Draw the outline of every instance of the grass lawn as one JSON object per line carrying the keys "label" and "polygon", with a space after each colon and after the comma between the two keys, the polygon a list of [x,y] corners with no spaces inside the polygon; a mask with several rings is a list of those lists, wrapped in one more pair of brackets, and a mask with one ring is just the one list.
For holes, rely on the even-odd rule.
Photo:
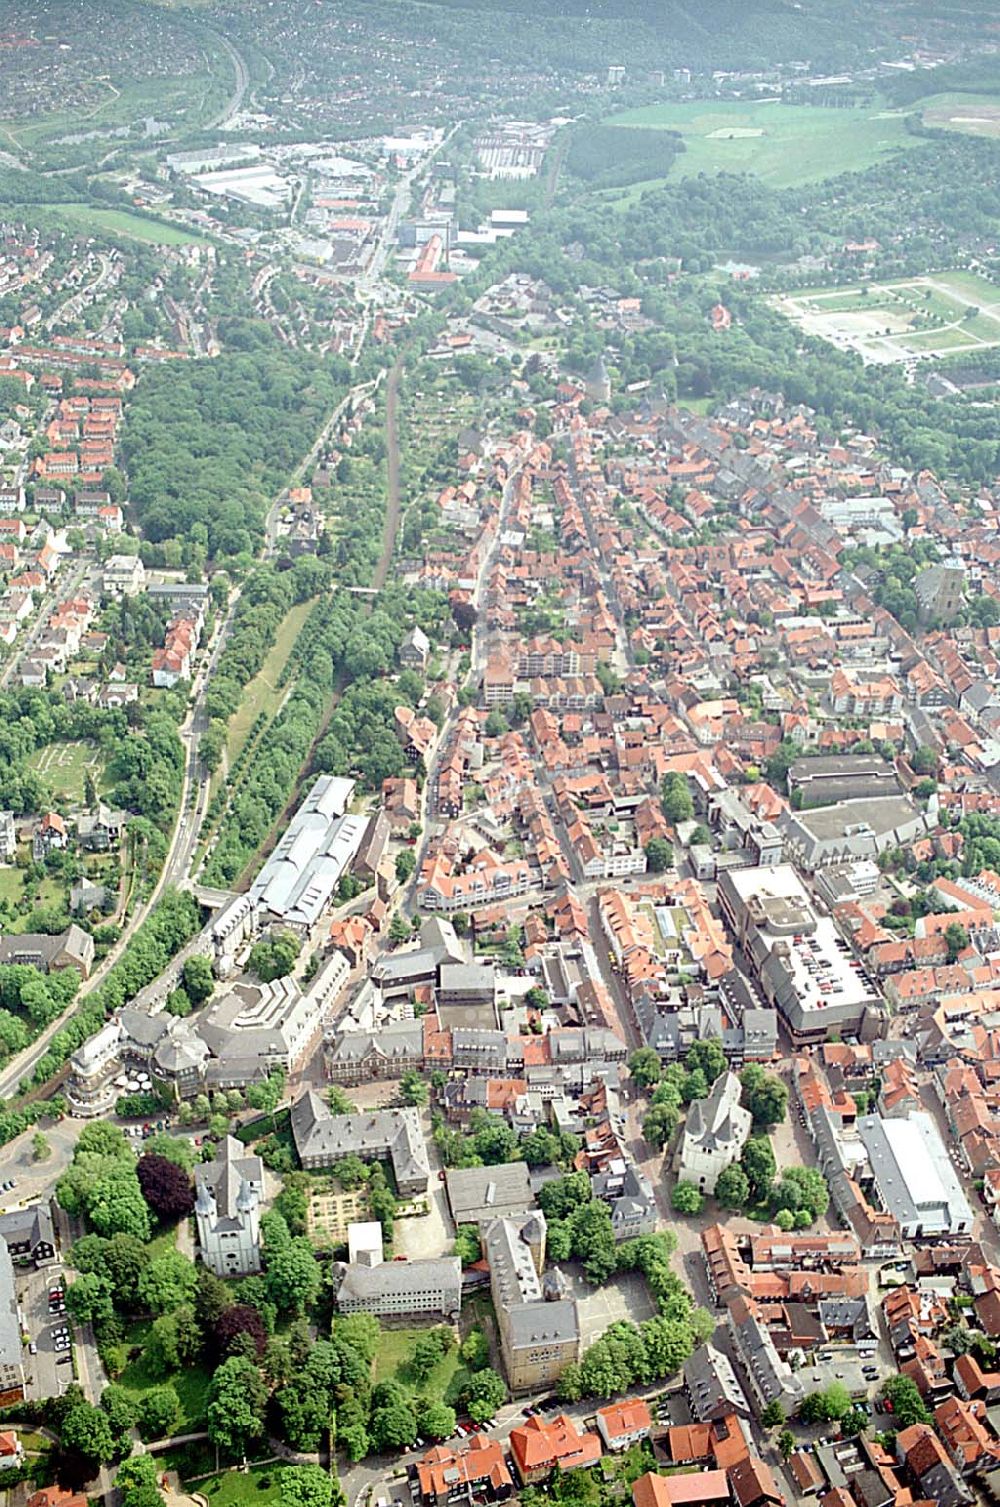
{"label": "grass lawn", "polygon": [[258,673],[243,690],[240,705],[229,724],[227,743],[227,752],[230,764],[237,758],[257,717],[263,713],[270,717],[276,713],[285,693],[285,688],[278,689],[278,681],[294,645],[317,599],[313,598],[292,607],[279,627],[274,644]]}
{"label": "grass lawn", "polygon": [[23,871],[13,865],[3,865],[0,869],[0,900],[7,899],[13,906],[22,898],[24,886],[24,876]]}
{"label": "grass lawn", "polygon": [[418,1383],[409,1375],[408,1364],[414,1343],[419,1336],[428,1332],[426,1328],[383,1330],[375,1365],[375,1381],[395,1380],[410,1392],[439,1400],[453,1406],[471,1374],[462,1361],[456,1345],[441,1359],[425,1381]]}
{"label": "grass lawn", "polygon": [[[146,1365],[145,1356],[141,1355],[127,1366],[116,1382],[137,1400],[150,1389],[168,1382],[176,1389],[180,1400],[181,1415],[178,1432],[192,1431],[204,1426],[206,1398],[211,1374],[201,1366],[189,1366],[165,1378],[151,1374]],[[149,1322],[139,1321],[131,1326],[128,1336],[129,1344],[142,1345],[150,1327]],[[158,1241],[153,1241],[154,1253],[162,1253],[155,1250]]]}
{"label": "grass lawn", "polygon": [[[777,188],[806,183],[871,166],[887,152],[901,148],[913,150],[921,144],[906,134],[904,114],[861,109],[840,109],[761,102],[707,100],[645,106],[610,117],[606,123],[613,126],[654,128],[676,131],[683,137],[686,150],[674,161],[669,174],[671,180],[716,171],[749,172]],[[626,198],[633,201],[648,184],[632,185]]]}
{"label": "grass lawn", "polygon": [[921,103],[923,122],[936,128],[995,139],[1000,137],[1000,95],[951,93],[935,95]]}
{"label": "grass lawn", "polygon": [[95,206],[80,201],[50,206],[56,217],[73,228],[81,227],[95,232],[105,231],[157,245],[209,244],[206,239],[186,227],[133,214],[127,211]]}
{"label": "grass lawn", "polygon": [[265,1504],[277,1501],[280,1493],[280,1474],[284,1467],[280,1461],[260,1466],[252,1466],[245,1472],[235,1469],[211,1476],[196,1483],[197,1492],[205,1496],[212,1507],[261,1507]]}
{"label": "grass lawn", "polygon": [[84,797],[85,775],[88,770],[100,794],[105,777],[100,752],[96,743],[86,740],[67,742],[55,742],[38,749],[30,758],[29,765],[44,777],[57,797],[62,796],[71,802],[82,803]]}

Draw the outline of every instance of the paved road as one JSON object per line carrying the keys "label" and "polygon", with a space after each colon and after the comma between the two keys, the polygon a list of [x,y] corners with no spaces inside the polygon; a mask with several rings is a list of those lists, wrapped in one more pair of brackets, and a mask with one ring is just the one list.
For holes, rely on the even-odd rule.
{"label": "paved road", "polygon": [[249,85],[249,71],[243,58],[226,36],[212,29],[211,34],[227,53],[233,65],[235,77],[233,92],[222,112],[202,127],[205,132],[223,129],[242,107]]}
{"label": "paved road", "polygon": [[398,399],[403,360],[401,356],[391,369],[386,386],[387,499],[381,556],[372,579],[372,588],[378,592],[384,587],[392,561],[400,515],[400,454],[398,424]]}

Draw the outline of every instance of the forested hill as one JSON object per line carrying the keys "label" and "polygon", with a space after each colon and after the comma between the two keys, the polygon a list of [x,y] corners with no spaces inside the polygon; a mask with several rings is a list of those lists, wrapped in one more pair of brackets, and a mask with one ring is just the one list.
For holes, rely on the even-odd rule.
{"label": "forested hill", "polygon": [[855,0],[708,0],[694,5],[674,0],[434,0],[419,7],[425,15],[435,8],[453,13],[490,12],[489,34],[496,37],[506,25],[505,13],[530,15],[534,24],[560,31],[574,29],[581,44],[589,39],[611,49],[603,54],[605,62],[641,63],[653,68],[667,60],[678,67],[747,69],[806,59],[816,66],[845,66],[849,61],[870,64],[876,52],[897,46],[906,29],[909,6],[893,9]]}

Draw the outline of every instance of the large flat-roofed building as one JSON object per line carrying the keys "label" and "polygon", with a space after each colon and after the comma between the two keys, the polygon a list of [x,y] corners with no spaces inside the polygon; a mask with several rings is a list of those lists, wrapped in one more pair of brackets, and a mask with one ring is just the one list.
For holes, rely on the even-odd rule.
{"label": "large flat-roofed building", "polygon": [[750,960],[761,992],[782,1018],[794,1045],[820,1043],[835,1033],[844,1036],[876,1035],[882,1008],[876,988],[852,954],[829,917],[818,915],[793,867],[785,864],[771,867],[727,871],[720,879],[717,894],[722,914]]}
{"label": "large flat-roofed building", "polygon": [[333,1115],[316,1093],[306,1090],[291,1109],[291,1128],[301,1162],[306,1170],[315,1170],[333,1166],[348,1155],[355,1155],[363,1161],[390,1159],[399,1192],[404,1195],[426,1192],[429,1179],[429,1164],[418,1112],[412,1108],[382,1110],[350,1115]]}
{"label": "large flat-roofed building", "polygon": [[839,755],[804,757],[793,761],[788,772],[788,788],[794,803],[798,791],[802,808],[864,798],[881,798],[898,794],[900,789],[893,766],[877,756]]}
{"label": "large flat-roofed building", "polygon": [[815,809],[784,813],[782,826],[786,856],[811,873],[835,865],[841,866],[859,860],[872,860],[884,851],[905,845],[936,825],[936,816],[924,812],[906,795],[888,794],[881,797],[848,800]]}
{"label": "large flat-roofed building", "polygon": [[877,1116],[865,1116],[858,1121],[858,1133],[866,1151],[874,1187],[881,1206],[898,1220],[903,1239],[913,1240],[972,1234],[974,1217],[934,1121],[927,1113],[917,1112],[906,1118],[884,1120]]}
{"label": "large flat-roofed building", "polygon": [[293,817],[285,833],[248,891],[260,926],[275,922],[301,933],[309,932],[329,903],[337,884],[357,853],[366,830],[367,818],[347,812],[354,787],[353,780],[327,775],[318,778]]}
{"label": "large flat-roofed building", "polygon": [[524,1214],[534,1205],[534,1199],[527,1167],[522,1161],[484,1167],[449,1170],[445,1176],[449,1203],[455,1225],[472,1224]]}

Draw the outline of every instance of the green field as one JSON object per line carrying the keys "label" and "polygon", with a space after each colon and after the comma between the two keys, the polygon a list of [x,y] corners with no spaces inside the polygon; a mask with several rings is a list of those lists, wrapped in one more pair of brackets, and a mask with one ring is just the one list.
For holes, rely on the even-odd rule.
{"label": "green field", "polygon": [[973,94],[953,93],[936,95],[921,102],[922,120],[926,125],[959,133],[994,139],[1000,138],[1000,94]]}
{"label": "green field", "polygon": [[417,1385],[409,1375],[408,1364],[414,1342],[426,1329],[406,1328],[382,1331],[375,1363],[375,1382],[394,1380],[412,1393],[442,1401],[452,1407],[471,1374],[462,1361],[456,1344],[437,1364],[426,1379]]}
{"label": "green field", "polygon": [[245,1472],[233,1469],[195,1482],[192,1488],[205,1497],[212,1507],[264,1507],[270,1503],[278,1501],[280,1494],[280,1475],[285,1466],[279,1461],[258,1466],[252,1466]]}
{"label": "green field", "polygon": [[71,803],[82,803],[84,799],[85,775],[89,772],[99,793],[105,784],[103,764],[97,744],[89,741],[56,742],[37,750],[29,760],[29,765],[45,778],[56,797],[63,797]]}
{"label": "green field", "polygon": [[[676,131],[682,136],[686,150],[676,159],[668,176],[673,179],[720,171],[748,172],[777,188],[821,180],[847,171],[866,169],[890,151],[914,148],[919,144],[905,132],[905,112],[830,108],[741,101],[693,101],[640,107],[609,118],[606,124],[624,127],[640,127]],[[632,199],[649,184],[632,186],[627,196]]]}
{"label": "green field", "polygon": [[262,714],[272,717],[277,711],[285,694],[284,688],[279,688],[278,682],[293,647],[316,600],[313,598],[292,607],[279,627],[274,644],[258,673],[243,690],[240,705],[229,724],[226,748],[230,764],[237,758],[256,719]]}
{"label": "green field", "polygon": [[96,206],[81,202],[38,206],[46,215],[50,214],[70,228],[81,228],[94,232],[105,231],[157,245],[208,244],[207,239],[184,227],[161,221],[154,221],[126,211]]}
{"label": "green field", "polygon": [[1000,288],[977,274],[962,270],[948,270],[906,280],[841,287],[820,287],[798,291],[774,299],[775,306],[810,334],[820,336],[841,348],[854,350],[866,360],[882,363],[960,353],[974,354],[1000,347]]}

